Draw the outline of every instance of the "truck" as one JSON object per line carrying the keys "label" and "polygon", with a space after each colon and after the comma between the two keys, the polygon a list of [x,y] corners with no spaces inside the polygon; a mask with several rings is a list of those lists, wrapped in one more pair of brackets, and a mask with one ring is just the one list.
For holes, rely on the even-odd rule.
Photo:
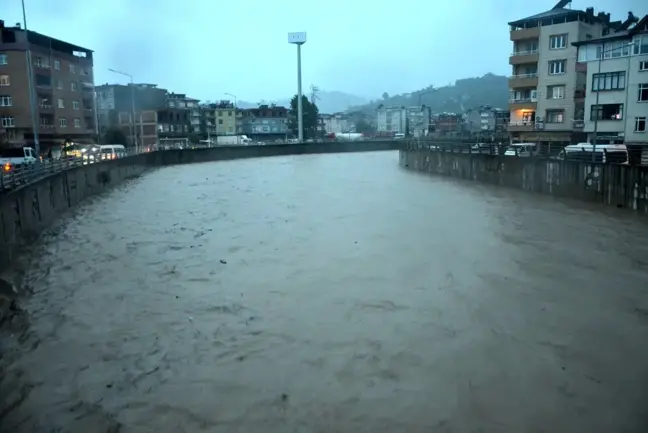
{"label": "truck", "polygon": [[233,135],[231,136],[216,136],[216,145],[248,145],[253,141],[245,135]]}
{"label": "truck", "polygon": [[25,180],[25,175],[31,172],[27,169],[34,168],[38,160],[38,157],[34,149],[30,147],[24,147],[20,148],[0,149],[0,187],[4,187],[18,183]]}
{"label": "truck", "polygon": [[344,142],[353,141],[359,141],[364,139],[364,138],[363,134],[359,133],[336,133],[334,138],[338,141],[346,141]]}

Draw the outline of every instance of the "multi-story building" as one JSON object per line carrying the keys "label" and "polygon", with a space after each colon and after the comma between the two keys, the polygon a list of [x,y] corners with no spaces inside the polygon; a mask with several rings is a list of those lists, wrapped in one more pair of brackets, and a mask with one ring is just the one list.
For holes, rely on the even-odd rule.
{"label": "multi-story building", "polygon": [[585,65],[587,72],[587,89],[585,97],[584,120],[584,130],[587,134],[589,142],[600,144],[624,143],[628,145],[648,146],[648,14],[639,20],[632,15],[617,29],[600,38],[573,43],[578,49],[578,61]]}
{"label": "multi-story building", "polygon": [[227,135],[237,135],[237,111],[235,105],[231,102],[227,100],[223,100],[214,104],[210,104],[210,110],[212,111],[215,122],[215,126],[214,135],[222,136]]}
{"label": "multi-story building", "polygon": [[157,110],[157,128],[159,140],[164,142],[182,140],[187,140],[192,131],[190,120],[190,107],[187,105],[196,100],[187,97],[185,94],[167,93],[166,102],[166,107],[162,109]]}
{"label": "multi-story building", "polygon": [[352,118],[346,113],[335,113],[333,114],[324,114],[320,115],[323,125],[325,133],[342,133],[355,132],[355,124]]}
{"label": "multi-story building", "polygon": [[46,36],[32,31],[27,32],[18,25],[6,28],[4,21],[0,21],[0,136],[11,145],[33,144],[35,136],[32,124],[29,73],[27,62],[27,52],[31,51],[32,67],[32,81],[35,93],[35,121],[41,149],[62,144],[66,141],[91,142],[96,134],[96,123],[94,105],[93,70],[93,54],[91,50]]}
{"label": "multi-story building", "polygon": [[[142,135],[143,127],[148,126],[152,118],[150,113],[165,109],[167,105],[167,90],[159,88],[153,84],[136,83],[127,85],[115,84],[105,84],[96,87],[99,132],[102,136],[109,128],[116,127],[122,129],[126,137],[129,137],[131,142],[140,137],[143,145],[152,140],[150,133],[146,133],[146,138]],[[135,114],[135,124],[130,124],[133,110]],[[157,120],[157,113],[154,118]],[[135,137],[130,136],[134,133]]]}
{"label": "multi-story building", "polygon": [[461,135],[463,128],[463,118],[462,114],[452,113],[441,113],[433,116],[433,125],[436,136],[447,136],[449,137]]}
{"label": "multi-story building", "polygon": [[246,135],[255,140],[263,141],[285,139],[289,133],[288,116],[289,111],[286,107],[271,105],[262,105],[257,108],[240,110],[241,115],[240,120],[240,133]]}
{"label": "multi-story building", "polygon": [[493,137],[506,132],[510,114],[508,111],[492,107],[488,105],[485,105],[472,109],[467,110],[464,116],[463,123],[464,129],[469,135]]}
{"label": "multi-story building", "polygon": [[416,137],[420,137],[428,135],[430,129],[432,113],[430,108],[424,105],[419,106],[409,107],[408,106],[406,115],[407,117],[407,130],[409,135]]}
{"label": "multi-story building", "polygon": [[513,42],[513,52],[510,57],[509,62],[512,68],[512,75],[509,82],[510,94],[510,114],[509,133],[512,141],[567,144],[583,140],[582,123],[584,112],[584,90],[586,82],[585,71],[577,67],[577,49],[571,43],[600,37],[611,26],[609,14],[601,13],[595,16],[593,8],[589,8],[584,11],[565,8],[572,0],[561,0],[550,10],[533,16],[510,22],[510,37]]}
{"label": "multi-story building", "polygon": [[394,133],[400,133],[407,134],[408,123],[407,120],[407,109],[404,107],[387,107],[380,105],[377,110],[376,115],[376,129],[378,133],[383,133],[387,132]]}

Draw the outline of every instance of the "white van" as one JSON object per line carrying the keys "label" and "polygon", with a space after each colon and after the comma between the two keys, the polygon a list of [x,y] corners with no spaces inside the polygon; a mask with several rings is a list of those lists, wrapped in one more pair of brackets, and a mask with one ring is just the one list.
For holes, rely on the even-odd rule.
{"label": "white van", "polygon": [[563,160],[589,162],[608,163],[626,163],[628,160],[628,153],[626,145],[616,144],[600,144],[594,145],[587,142],[583,142],[573,145],[568,145],[558,154],[557,159]]}
{"label": "white van", "polygon": [[537,153],[536,148],[536,143],[511,143],[504,153],[505,156],[529,157]]}
{"label": "white van", "polygon": [[112,144],[107,145],[101,145],[100,148],[101,160],[106,160],[119,158],[123,157],[127,155],[125,147],[122,145]]}

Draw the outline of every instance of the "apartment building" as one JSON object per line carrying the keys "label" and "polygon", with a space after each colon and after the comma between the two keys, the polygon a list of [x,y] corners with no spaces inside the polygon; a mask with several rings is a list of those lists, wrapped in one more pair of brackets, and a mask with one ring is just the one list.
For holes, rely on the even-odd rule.
{"label": "apartment building", "polygon": [[378,133],[384,133],[386,132],[407,134],[407,129],[408,125],[407,118],[407,109],[404,107],[387,107],[380,105],[376,112],[376,129]]}
{"label": "apartment building", "polygon": [[593,8],[588,8],[584,11],[566,8],[572,1],[561,0],[550,10],[533,16],[510,22],[510,38],[513,43],[513,52],[510,57],[509,62],[512,68],[512,74],[509,81],[510,95],[510,120],[508,128],[511,141],[567,144],[584,140],[583,121],[585,110],[585,101],[586,73],[577,65],[577,48],[571,43],[599,38],[612,26],[609,15],[601,12],[595,15]]}
{"label": "apartment building", "polygon": [[355,124],[350,116],[346,113],[335,113],[333,114],[321,114],[320,117],[323,124],[324,130],[327,133],[346,133],[355,131]]}
{"label": "apartment building", "polygon": [[600,38],[574,43],[578,50],[578,61],[584,63],[587,73],[587,90],[585,98],[585,106],[584,129],[590,142],[602,144],[624,143],[628,145],[641,146],[644,150],[648,142],[648,14],[640,20],[630,14],[627,20],[617,29]]}
{"label": "apartment building", "polygon": [[244,134],[253,139],[263,141],[285,139],[289,133],[288,115],[289,111],[286,107],[273,105],[261,105],[257,108],[240,110],[241,115],[240,120],[240,133]]}
{"label": "apartment building", "polygon": [[161,139],[170,139],[187,138],[192,130],[190,122],[190,114],[188,101],[195,101],[184,94],[171,93],[167,93],[166,102],[166,107],[157,111],[158,123],[158,134]]}
{"label": "apartment building", "polygon": [[[109,128],[120,127],[130,142],[135,142],[135,138],[142,138],[136,141],[143,143],[153,141],[149,126],[153,120],[157,124],[157,110],[164,110],[167,105],[167,90],[159,88],[155,84],[136,83],[127,85],[115,84],[107,84],[96,86],[98,120],[100,136],[104,134]],[[135,112],[135,126],[131,126],[131,119],[133,111]],[[133,130],[136,135],[132,138]],[[155,112],[155,117],[150,113]]]}
{"label": "apartment building", "polygon": [[35,135],[32,123],[27,52],[31,50],[32,68],[32,77],[36,100],[36,126],[42,151],[52,146],[62,144],[66,141],[92,142],[96,134],[96,120],[94,107],[93,54],[91,50],[31,31],[26,32],[18,23],[12,27],[5,26],[4,21],[0,21],[0,140],[11,146],[33,145]]}

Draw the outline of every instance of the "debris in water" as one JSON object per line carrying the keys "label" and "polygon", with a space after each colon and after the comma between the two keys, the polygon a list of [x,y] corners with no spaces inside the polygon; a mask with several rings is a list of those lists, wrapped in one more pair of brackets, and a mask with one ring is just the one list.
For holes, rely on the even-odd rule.
{"label": "debris in water", "polygon": [[220,262],[222,264],[227,264],[227,262],[225,260],[221,259]]}

